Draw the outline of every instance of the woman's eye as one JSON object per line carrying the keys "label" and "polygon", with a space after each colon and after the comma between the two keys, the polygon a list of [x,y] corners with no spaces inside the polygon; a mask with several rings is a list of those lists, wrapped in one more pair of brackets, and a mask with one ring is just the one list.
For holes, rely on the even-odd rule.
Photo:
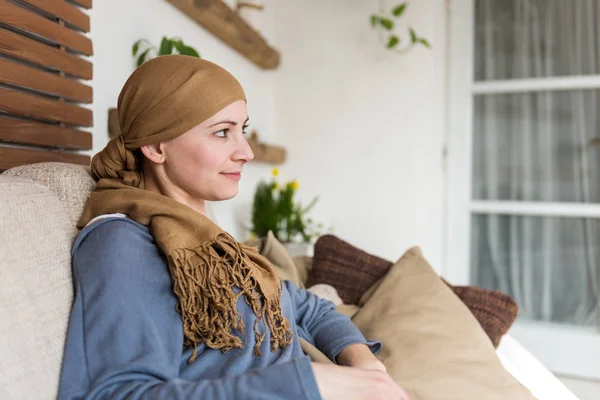
{"label": "woman's eye", "polygon": [[246,131],[249,126],[250,125],[244,125],[242,129],[243,134],[246,135],[249,133]]}
{"label": "woman's eye", "polygon": [[215,132],[215,135],[220,138],[225,138],[227,137],[227,133],[228,129],[225,129]]}

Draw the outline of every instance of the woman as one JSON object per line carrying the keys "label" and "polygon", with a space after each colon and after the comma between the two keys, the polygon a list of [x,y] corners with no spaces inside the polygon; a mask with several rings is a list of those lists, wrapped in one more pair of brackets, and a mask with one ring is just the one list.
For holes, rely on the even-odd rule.
{"label": "woman", "polygon": [[[122,89],[118,103],[121,134],[92,159],[92,171],[98,181],[78,224],[81,229],[73,247],[74,303],[70,318],[59,389],[59,398],[144,399],[317,399],[408,398],[386,373],[382,364],[372,355],[381,344],[366,341],[348,318],[336,313],[332,304],[277,278],[271,264],[254,249],[239,243],[204,216],[205,201],[226,200],[236,195],[244,164],[254,157],[245,137],[248,120],[245,95],[237,80],[220,67],[202,59],[175,55],[155,58],[135,70]],[[301,351],[299,337],[314,344],[339,365],[313,364]]]}

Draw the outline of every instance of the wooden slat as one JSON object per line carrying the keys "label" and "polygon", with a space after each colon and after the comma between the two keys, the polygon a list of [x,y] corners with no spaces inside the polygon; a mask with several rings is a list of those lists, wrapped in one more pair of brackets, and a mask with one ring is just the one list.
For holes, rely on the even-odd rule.
{"label": "wooden slat", "polygon": [[55,125],[46,124],[33,121],[29,121],[0,116],[0,141],[8,142],[12,143],[34,145],[44,147],[61,147],[67,149],[88,150],[92,148],[92,134],[89,132],[66,128]]}
{"label": "wooden slat", "polygon": [[82,155],[64,152],[42,151],[26,149],[5,147],[0,147],[0,171],[3,171],[13,167],[35,163],[44,162],[63,162],[84,165],[90,165],[90,157]]}
{"label": "wooden slat", "polygon": [[59,75],[42,71],[22,64],[18,64],[4,59],[0,59],[0,83],[3,83],[20,86],[50,94],[85,103],[92,103],[93,99],[93,92],[92,88],[76,81]]}
{"label": "wooden slat", "polygon": [[235,50],[263,69],[274,69],[278,67],[280,60],[280,55],[275,49],[269,46],[265,39],[235,12],[222,0],[167,0],[172,4]]}
{"label": "wooden slat", "polygon": [[31,5],[40,10],[44,11],[44,12],[61,19],[70,24],[85,32],[90,32],[90,17],[78,8],[67,3],[63,0],[20,0]]}
{"label": "wooden slat", "polygon": [[0,88],[0,111],[4,111],[10,114],[21,116],[53,121],[63,122],[81,126],[92,126],[93,122],[93,114],[91,110],[75,106],[71,104],[17,91]]}
{"label": "wooden slat", "polygon": [[83,35],[36,14],[22,7],[17,6],[5,0],[0,0],[0,22],[8,25],[45,38],[71,49],[82,53],[86,55],[93,55],[93,48],[91,40]]}
{"label": "wooden slat", "polygon": [[50,67],[81,78],[90,80],[93,76],[93,67],[91,63],[83,59],[60,50],[4,29],[0,29],[0,52],[9,55],[44,66]]}
{"label": "wooden slat", "polygon": [[92,7],[92,0],[69,0],[72,2],[87,9],[91,9]]}

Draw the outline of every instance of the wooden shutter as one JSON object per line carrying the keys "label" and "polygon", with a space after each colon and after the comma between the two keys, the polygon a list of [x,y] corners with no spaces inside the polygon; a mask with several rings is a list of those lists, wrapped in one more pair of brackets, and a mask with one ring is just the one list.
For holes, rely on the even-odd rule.
{"label": "wooden shutter", "polygon": [[93,125],[93,114],[91,108],[93,97],[91,82],[93,71],[92,63],[87,58],[93,55],[92,42],[86,34],[90,32],[90,19],[85,10],[91,8],[93,0],[0,0],[0,171],[20,165],[46,161],[57,161],[89,165],[90,157],[79,153],[92,148],[92,134],[87,129]]}

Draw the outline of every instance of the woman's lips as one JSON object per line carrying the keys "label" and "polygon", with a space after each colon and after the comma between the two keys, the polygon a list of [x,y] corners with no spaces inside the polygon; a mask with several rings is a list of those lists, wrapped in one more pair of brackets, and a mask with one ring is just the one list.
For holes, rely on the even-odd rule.
{"label": "woman's lips", "polygon": [[239,181],[241,178],[241,173],[221,173],[225,176],[233,180]]}

